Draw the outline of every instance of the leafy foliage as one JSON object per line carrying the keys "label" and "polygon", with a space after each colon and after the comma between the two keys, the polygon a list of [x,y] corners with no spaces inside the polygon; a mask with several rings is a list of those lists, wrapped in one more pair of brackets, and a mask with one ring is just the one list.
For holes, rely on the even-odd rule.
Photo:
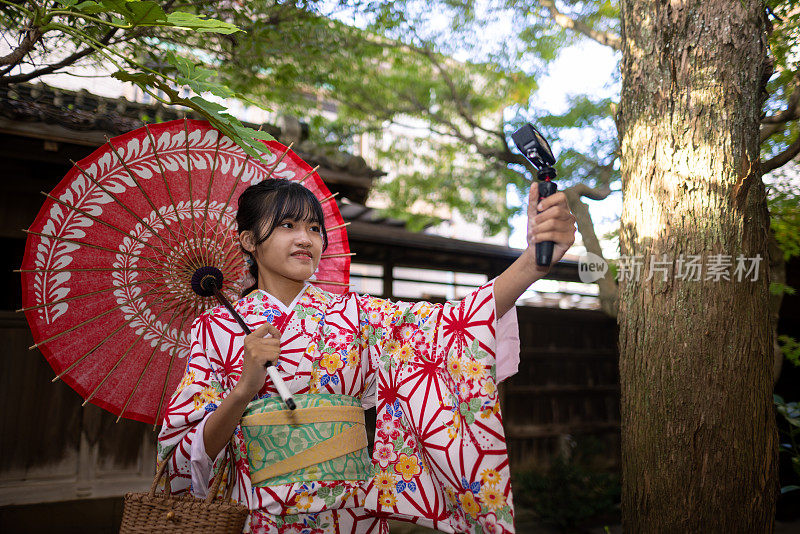
{"label": "leafy foliage", "polygon": [[[532,177],[524,160],[510,144],[509,133],[528,119],[542,128],[559,155],[558,172],[565,185],[581,182],[597,187],[619,181],[613,100],[578,94],[570,100],[568,109],[559,115],[538,107],[531,98],[541,77],[565,47],[583,43],[588,36],[619,34],[619,3],[608,0],[544,2],[533,3],[514,0],[352,0],[232,1],[188,0],[175,12],[171,1],[137,0],[72,0],[36,2],[1,0],[0,21],[7,30],[25,27],[44,28],[46,35],[66,37],[73,47],[105,61],[116,60],[121,76],[145,85],[157,77],[174,89],[187,85],[200,94],[246,99],[311,121],[313,142],[348,147],[364,132],[377,148],[371,159],[391,175],[377,186],[375,193],[387,201],[390,214],[415,221],[418,226],[445,216],[454,207],[468,219],[480,221],[490,233],[504,228],[514,211],[504,207],[507,190],[524,194]],[[769,0],[773,31],[769,38],[777,72],[769,82],[766,115],[778,114],[787,107],[797,78],[798,14],[791,1]],[[190,106],[257,150],[260,137],[234,123],[216,104],[196,98],[176,102],[167,91],[166,101]],[[764,159],[784,152],[800,134],[796,119],[774,128],[763,144]],[[571,30],[554,21],[551,5],[576,24]],[[413,146],[383,134],[389,129],[408,134]],[[15,77],[0,65],[0,83]],[[158,87],[144,85],[156,97]],[[39,60],[49,48],[40,47]]]}
{"label": "leafy foliage", "polygon": [[800,342],[790,336],[785,335],[777,336],[779,345],[787,360],[795,366],[800,366]]}
{"label": "leafy foliage", "polygon": [[771,218],[771,229],[784,254],[784,260],[787,261],[794,257],[800,256],[800,209],[800,184],[795,183],[798,170],[796,166],[775,173],[774,179],[768,183],[768,199]]}
{"label": "leafy foliage", "polygon": [[[271,139],[269,135],[244,126],[220,105],[203,98],[200,94],[209,93],[222,98],[239,98],[247,101],[245,96],[230,89],[218,79],[217,72],[197,65],[198,61],[179,56],[169,50],[162,57],[177,75],[171,76],[168,69],[157,70],[138,60],[142,56],[132,42],[152,51],[159,49],[144,38],[156,28],[170,32],[174,35],[184,35],[188,32],[204,35],[231,35],[242,31],[233,24],[189,11],[169,11],[153,0],[59,0],[54,2],[2,2],[0,21],[5,33],[16,32],[20,35],[19,47],[2,61],[5,66],[0,72],[0,83],[24,81],[30,76],[25,74],[13,75],[8,74],[25,64],[26,58],[53,35],[58,39],[66,37],[72,48],[84,50],[71,55],[77,61],[82,53],[95,56],[118,69],[111,75],[119,80],[131,82],[163,104],[181,105],[194,110],[204,116],[215,126],[241,145],[248,154],[256,157],[267,149],[260,140]],[[188,87],[197,94],[190,98],[180,97],[180,87]],[[45,67],[37,72],[46,73],[59,70]],[[122,33],[125,37],[112,42],[113,35]]]}
{"label": "leafy foliage", "polygon": [[[182,97],[175,89],[156,75],[149,73],[133,73],[120,70],[111,75],[122,81],[132,82],[156,98],[170,104],[180,105],[195,110],[205,117],[213,126],[240,144],[243,150],[251,156],[256,157],[266,150],[266,146],[256,140],[270,140],[274,138],[265,132],[258,131],[243,125],[238,119],[227,113],[225,106],[196,96],[189,98]],[[167,98],[163,98],[153,92],[153,88],[163,92]],[[193,88],[197,85],[193,81],[186,84]],[[206,82],[203,86],[208,86]]]}
{"label": "leafy foliage", "polygon": [[[240,6],[221,6],[217,16],[242,28],[247,33],[186,42],[186,48],[200,47],[212,54],[212,60],[233,89],[282,111],[310,118],[313,142],[348,146],[361,133],[369,134],[379,168],[389,171],[391,177],[377,186],[376,194],[389,202],[388,213],[408,219],[418,227],[447,215],[454,207],[469,219],[478,220],[492,233],[506,227],[511,211],[505,207],[506,188],[510,184],[526,189],[527,181],[506,164],[523,160],[507,146],[502,110],[510,104],[526,106],[536,78],[515,65],[524,52],[500,45],[468,60],[456,61],[449,55],[461,49],[463,56],[482,47],[478,36],[485,19],[469,12],[471,2],[444,7],[453,18],[446,30],[431,33],[422,21],[432,13],[431,7],[419,2],[343,3],[335,9],[323,12],[321,3],[284,4],[259,0]],[[388,128],[412,133],[404,141],[384,133]],[[359,19],[361,28],[341,22],[346,11]],[[194,2],[196,11],[205,12],[208,2]],[[552,46],[541,53],[552,58]]]}
{"label": "leafy foliage", "polygon": [[[771,216],[770,223],[772,233],[783,252],[784,262],[800,255],[800,199],[800,186],[794,183],[793,172],[797,173],[795,166],[789,166],[789,168],[776,171],[768,183],[768,202]],[[796,366],[800,365],[800,344],[797,339],[787,335],[779,335],[778,340],[779,346],[786,360]],[[770,283],[770,290],[772,294],[796,295],[796,288],[781,283]]]}
{"label": "leafy foliage", "polygon": [[[783,418],[786,424],[785,428],[781,428],[781,435],[785,437],[788,441],[780,443],[780,452],[789,455],[791,459],[791,464],[796,476],[800,478],[800,402],[786,402],[781,396],[774,394],[774,403],[778,412]],[[782,493],[800,490],[800,486],[794,485],[786,485],[781,488]]]}
{"label": "leafy foliage", "polygon": [[620,498],[620,482],[617,474],[605,472],[593,466],[592,456],[597,454],[597,446],[585,437],[569,457],[558,456],[547,469],[521,472],[513,477],[515,500],[518,506],[532,510],[543,523],[565,530],[578,526],[597,516],[613,514],[615,507]]}

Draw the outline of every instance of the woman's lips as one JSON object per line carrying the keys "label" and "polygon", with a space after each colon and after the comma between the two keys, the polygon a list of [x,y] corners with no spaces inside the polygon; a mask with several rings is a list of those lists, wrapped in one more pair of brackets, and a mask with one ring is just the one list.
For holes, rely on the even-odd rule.
{"label": "woman's lips", "polygon": [[299,252],[292,253],[291,256],[292,256],[311,259],[312,257],[311,253],[306,251],[297,251]]}

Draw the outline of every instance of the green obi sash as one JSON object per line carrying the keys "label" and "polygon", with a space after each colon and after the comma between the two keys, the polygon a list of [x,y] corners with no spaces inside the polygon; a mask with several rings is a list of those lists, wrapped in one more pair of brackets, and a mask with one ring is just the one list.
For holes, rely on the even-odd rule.
{"label": "green obi sash", "polygon": [[297,394],[293,397],[297,405],[296,410],[287,410],[279,397],[268,397],[251,402],[243,415],[241,425],[247,449],[252,486],[260,487],[311,481],[367,480],[369,476],[371,463],[367,449],[367,440],[364,422],[364,411],[359,399],[348,395],[328,394]]}

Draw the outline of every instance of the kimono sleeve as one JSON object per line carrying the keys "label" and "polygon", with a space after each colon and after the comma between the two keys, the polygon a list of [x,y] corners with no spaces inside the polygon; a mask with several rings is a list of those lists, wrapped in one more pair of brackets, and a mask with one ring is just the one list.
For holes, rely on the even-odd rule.
{"label": "kimono sleeve", "polygon": [[[157,451],[159,464],[168,461],[167,471],[170,481],[172,493],[178,494],[192,491],[192,445],[195,439],[203,440],[197,433],[202,427],[201,422],[218,407],[227,395],[231,379],[223,373],[224,366],[218,355],[207,349],[209,345],[206,341],[212,333],[214,320],[210,315],[202,315],[196,319],[191,328],[191,343],[190,354],[184,375],[166,409],[158,439]],[[243,487],[242,478],[248,473],[239,473],[242,468],[242,457],[237,453],[237,476],[233,496],[244,503],[246,492]],[[224,455],[221,454],[214,463],[213,472],[218,472]],[[234,440],[238,450],[241,445],[240,436],[236,435]],[[238,426],[236,432],[240,433]],[[202,494],[202,488],[198,488]]]}
{"label": "kimono sleeve", "polygon": [[513,532],[513,509],[509,465],[498,397],[496,373],[497,322],[492,281],[458,302],[443,304],[390,302],[365,296],[362,301],[362,336],[371,350],[377,385],[377,420],[373,462],[376,472],[368,488],[367,506],[380,513],[447,532]]}

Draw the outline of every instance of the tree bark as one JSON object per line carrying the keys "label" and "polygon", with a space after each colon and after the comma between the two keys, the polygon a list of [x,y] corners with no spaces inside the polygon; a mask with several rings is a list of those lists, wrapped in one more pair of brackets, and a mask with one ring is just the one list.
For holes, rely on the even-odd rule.
{"label": "tree bark", "polygon": [[[640,256],[644,265],[638,282],[631,271],[620,283],[619,324],[622,436],[623,528],[630,533],[772,533],[777,486],[777,440],[771,394],[773,344],[770,323],[767,264],[768,214],[759,165],[759,124],[767,62],[764,4],[756,0],[622,0],[621,5],[623,55],[621,104],[617,119],[620,136],[623,197],[621,244],[623,258]],[[675,267],[681,255],[702,255],[703,270],[700,281],[676,278]],[[731,255],[730,280],[705,279],[714,254]],[[739,254],[748,259],[761,255],[757,281],[752,275],[737,281],[734,271]],[[647,280],[649,261],[661,261],[665,253],[672,266],[665,281],[660,273]]]}

